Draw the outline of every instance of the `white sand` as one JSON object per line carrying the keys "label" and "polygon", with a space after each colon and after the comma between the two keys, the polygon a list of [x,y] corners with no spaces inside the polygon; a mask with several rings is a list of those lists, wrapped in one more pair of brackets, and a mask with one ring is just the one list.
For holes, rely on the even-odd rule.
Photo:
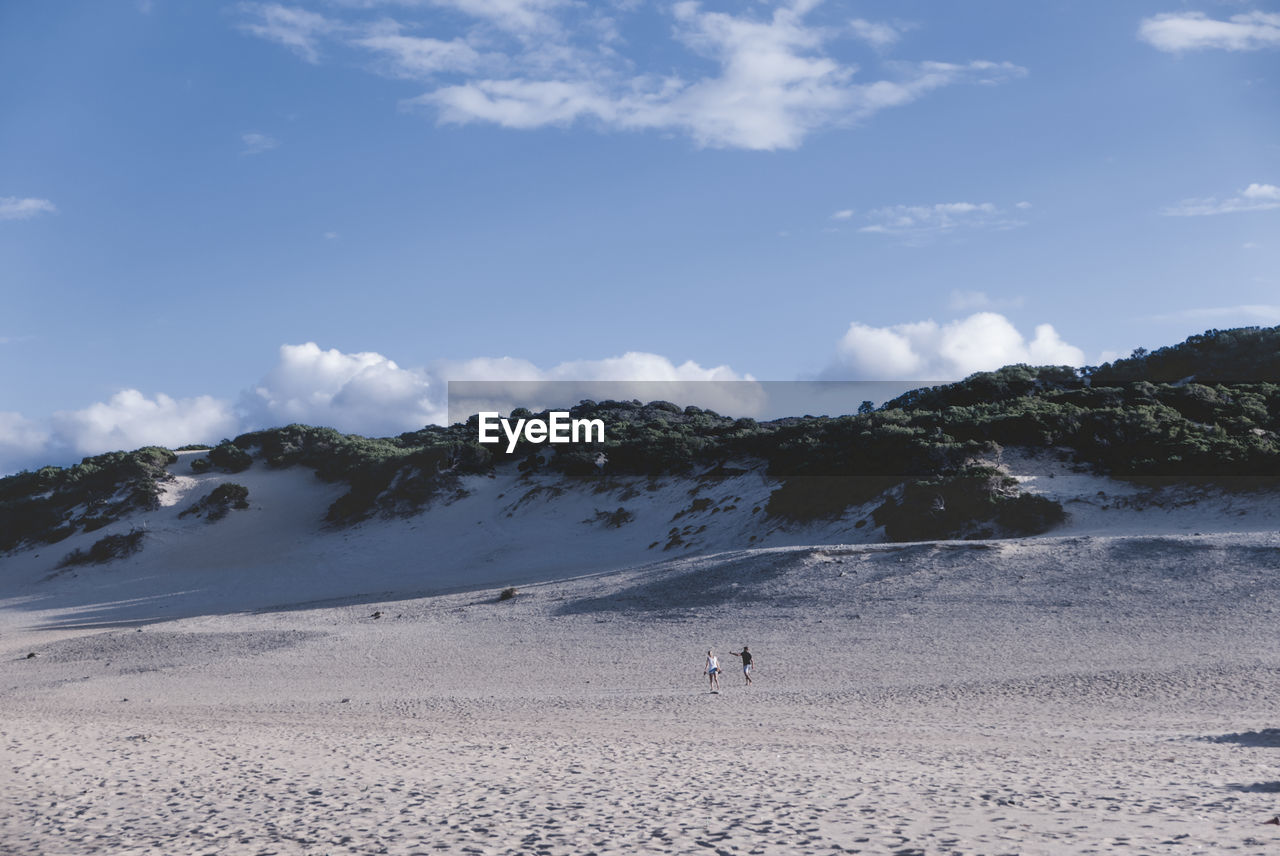
{"label": "white sand", "polygon": [[[217,524],[168,520],[210,484],[152,515],[153,542],[134,559],[44,579],[73,542],[0,560],[0,786],[0,853],[825,853],[1266,853],[1280,848],[1280,827],[1262,824],[1280,810],[1280,653],[1275,582],[1280,566],[1274,497],[1206,497],[1186,506],[1187,492],[1152,494],[1042,466],[1027,485],[1076,499],[1064,534],[1012,542],[759,548],[609,571],[654,558],[649,530],[666,531],[672,514],[659,503],[564,496],[565,503],[637,509],[636,531],[603,530],[553,505],[461,526],[479,496],[418,518],[323,535],[314,523],[331,498],[300,472],[240,474],[256,507]],[[744,688],[727,651],[748,642],[759,659],[755,686]],[[730,667],[720,695],[709,695],[700,672],[708,646]],[[733,542],[737,517],[703,537]],[[496,585],[517,582],[522,594],[499,604]],[[816,532],[778,530],[766,537],[782,542]],[[538,552],[561,544],[565,561]]]}

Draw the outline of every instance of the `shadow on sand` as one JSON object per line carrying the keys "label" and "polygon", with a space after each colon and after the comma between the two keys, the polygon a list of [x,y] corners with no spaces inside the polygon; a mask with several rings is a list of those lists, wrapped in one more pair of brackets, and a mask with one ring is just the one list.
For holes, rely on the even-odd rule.
{"label": "shadow on sand", "polygon": [[1258,731],[1239,732],[1213,736],[1208,736],[1200,738],[1206,742],[1234,744],[1253,747],[1261,747],[1280,748],[1280,729],[1269,728]]}
{"label": "shadow on sand", "polygon": [[[763,596],[760,587],[785,575],[791,562],[788,558],[777,556],[762,557],[757,555],[708,564],[697,563],[691,570],[674,574],[660,574],[658,578],[638,583],[604,595],[580,598],[566,603],[555,611],[560,615],[572,615],[629,612],[665,613],[717,607],[733,602],[753,600]],[[777,607],[786,596],[774,593],[769,598],[772,606]]]}
{"label": "shadow on sand", "polygon": [[1274,781],[1272,782],[1262,782],[1250,784],[1227,784],[1227,789],[1239,792],[1248,793],[1280,793],[1280,782]]}
{"label": "shadow on sand", "polygon": [[137,628],[181,619],[212,615],[286,613],[338,607],[381,606],[430,596],[474,592],[476,596],[469,606],[497,602],[497,589],[491,585],[412,590],[359,592],[340,596],[290,601],[285,594],[275,597],[250,589],[239,589],[233,585],[221,590],[191,589],[95,603],[91,593],[60,592],[46,597],[30,598],[15,606],[20,609],[32,612],[48,610],[61,612],[60,617],[31,625],[34,630],[113,630]]}

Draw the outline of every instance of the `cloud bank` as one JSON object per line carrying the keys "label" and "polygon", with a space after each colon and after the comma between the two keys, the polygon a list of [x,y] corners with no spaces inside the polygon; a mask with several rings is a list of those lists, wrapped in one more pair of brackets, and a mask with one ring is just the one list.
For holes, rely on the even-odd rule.
{"label": "cloud bank", "polygon": [[241,153],[247,155],[257,155],[279,147],[279,141],[268,135],[256,132],[246,132],[241,135],[242,146]]}
{"label": "cloud bank", "polygon": [[237,421],[225,402],[207,395],[177,400],[162,393],[150,399],[138,389],[124,389],[106,401],[93,404],[81,410],[56,412],[53,416],[50,437],[56,447],[62,447],[79,456],[120,449],[131,449],[146,445],[176,446],[222,436],[235,430]]}
{"label": "cloud bank", "polygon": [[[676,363],[656,353],[630,352],[603,359],[566,361],[545,369],[523,359],[507,357],[439,361],[425,367],[405,368],[378,352],[345,352],[308,343],[281,345],[275,363],[234,401],[206,395],[179,398],[127,388],[85,408],[55,412],[44,424],[13,412],[0,412],[0,474],[52,463],[67,463],[84,456],[154,444],[172,448],[190,443],[213,443],[246,431],[298,422],[372,436],[391,436],[450,421],[449,382],[480,382],[461,394],[494,401],[497,409],[510,402],[524,403],[546,391],[546,398],[568,403],[585,398],[602,398],[599,382],[609,382],[608,397],[678,401],[689,394],[691,382],[730,382],[699,389],[699,405],[744,416],[767,404],[768,395],[752,378],[725,365],[706,367],[692,361]],[[821,377],[827,380],[944,381],[1014,363],[1083,365],[1083,351],[1065,342],[1050,324],[1040,324],[1028,340],[1004,315],[983,310],[943,325],[931,320],[881,327],[854,322],[836,345],[836,356]],[[965,302],[991,303],[981,292],[966,292]]]}
{"label": "cloud bank", "polygon": [[1225,198],[1212,197],[1196,199],[1186,199],[1174,206],[1164,209],[1161,213],[1166,216],[1211,216],[1220,214],[1268,210],[1280,208],[1280,186],[1268,184],[1252,183],[1236,196]]}
{"label": "cloud bank", "polygon": [[836,357],[824,373],[826,379],[947,381],[960,379],[973,373],[1018,363],[1080,366],[1084,364],[1084,352],[1065,342],[1051,324],[1038,324],[1031,340],[1026,339],[1005,316],[992,312],[980,312],[942,325],[932,320],[881,327],[853,322],[837,346]]}
{"label": "cloud bank", "polygon": [[[835,25],[813,21],[821,3],[809,0],[765,4],[731,13],[706,9],[701,3],[685,0],[653,10],[632,3],[582,4],[549,0],[431,0],[398,5],[399,20],[380,11],[377,17],[360,16],[360,8],[379,5],[369,2],[330,4],[321,12],[275,3],[243,4],[242,31],[286,47],[307,62],[319,63],[329,50],[356,52],[373,71],[392,77],[423,81],[428,90],[404,103],[429,110],[444,124],[488,123],[515,130],[582,124],[602,130],[680,132],[704,147],[768,150],[795,148],[816,131],[855,124],[887,108],[906,105],[935,90],[961,83],[999,83],[1027,73],[1015,64],[978,59],[965,62],[883,62],[881,77],[866,76],[844,56],[843,44],[857,41],[874,48],[872,59],[901,39],[905,25],[856,19]],[[645,58],[625,53],[632,46],[625,33],[639,26],[653,27],[644,15],[660,14],[671,37],[653,68],[645,69]],[[406,19],[415,5],[446,8],[457,14]]]}
{"label": "cloud bank", "polygon": [[191,443],[213,443],[249,430],[298,422],[372,436],[388,436],[448,422],[448,381],[453,380],[509,381],[522,383],[635,382],[635,397],[661,398],[662,384],[676,385],[691,381],[749,379],[724,366],[705,368],[690,360],[678,365],[655,353],[631,352],[608,359],[569,361],[544,369],[526,360],[503,357],[439,362],[424,368],[405,368],[377,352],[346,353],[311,343],[280,346],[276,363],[235,401],[205,395],[178,399],[162,393],[150,397],[138,389],[123,389],[104,401],[78,410],[58,411],[44,425],[14,412],[0,412],[0,473],[145,445],[179,446]]}
{"label": "cloud bank", "polygon": [[47,199],[35,198],[0,197],[0,220],[10,220],[29,219],[38,215],[56,213],[57,209],[55,205]]}
{"label": "cloud bank", "polygon": [[278,362],[253,389],[242,397],[243,422],[256,426],[276,425],[296,422],[337,427],[346,432],[380,436],[397,434],[443,420],[436,381],[421,370],[404,369],[381,354],[370,352],[347,354],[334,349],[324,350],[312,342],[280,347]]}
{"label": "cloud bank", "polygon": [[1139,39],[1162,51],[1177,53],[1188,51],[1214,49],[1233,51],[1250,51],[1280,47],[1280,14],[1253,11],[1233,16],[1226,21],[1213,19],[1200,12],[1170,13],[1161,14],[1142,20],[1138,33]]}
{"label": "cloud bank", "polygon": [[[922,243],[934,238],[967,230],[1009,230],[1025,225],[1025,221],[1016,218],[992,203],[953,202],[928,205],[896,205],[873,210],[868,216],[872,222],[858,230],[863,233],[882,235],[897,238],[909,243]],[[1017,208],[1022,209],[1031,207],[1028,203],[1018,203]]]}

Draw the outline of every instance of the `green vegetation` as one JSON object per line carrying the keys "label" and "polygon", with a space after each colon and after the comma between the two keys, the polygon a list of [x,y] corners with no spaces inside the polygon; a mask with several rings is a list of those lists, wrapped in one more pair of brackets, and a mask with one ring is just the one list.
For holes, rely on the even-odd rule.
{"label": "green vegetation", "polygon": [[1152,352],[1139,348],[1130,357],[1087,371],[1097,385],[1115,385],[1146,380],[1151,383],[1172,383],[1191,378],[1202,384],[1253,384],[1280,381],[1280,327],[1265,328],[1248,327],[1223,330],[1210,330],[1190,337],[1181,344],[1162,348]]}
{"label": "green vegetation", "polygon": [[234,445],[246,454],[251,450],[274,469],[299,465],[313,469],[323,481],[346,483],[350,489],[329,508],[326,520],[335,525],[350,524],[377,514],[409,514],[417,511],[441,494],[455,488],[459,474],[485,471],[493,462],[490,451],[475,442],[475,429],[459,425],[446,428],[432,426],[394,438],[372,438],[343,434],[334,429],[295,425],[248,433],[235,438]]}
{"label": "green vegetation", "polygon": [[223,440],[218,446],[209,451],[208,460],[211,466],[215,466],[228,473],[237,473],[247,469],[252,465],[252,457],[240,447],[229,440]]}
{"label": "green vegetation", "polygon": [[108,535],[94,543],[87,552],[78,548],[65,556],[56,567],[63,568],[87,564],[97,564],[129,556],[141,550],[145,532],[141,530],[132,530],[126,534]]}
{"label": "green vegetation", "polygon": [[91,531],[118,520],[132,511],[157,508],[161,482],[171,479],[165,468],[177,460],[173,452],[157,447],[145,447],[132,452],[114,452],[83,459],[81,463],[69,468],[48,466],[34,472],[26,471],[0,480],[0,552],[25,544],[55,543],[79,530]]}
{"label": "green vegetation", "polygon": [[1060,504],[1049,499],[1020,492],[1015,479],[991,467],[966,467],[952,474],[938,478],[911,482],[904,486],[900,496],[889,498],[873,512],[873,518],[891,541],[907,541],[964,538],[985,538],[1039,534],[1062,522],[1066,518]]}
{"label": "green vegetation", "polygon": [[613,512],[608,511],[596,510],[594,517],[583,522],[588,523],[598,523],[602,524],[607,528],[620,528],[634,520],[634,514],[624,507],[619,507]]}
{"label": "green vegetation", "polygon": [[249,492],[245,486],[229,482],[219,485],[215,489],[179,514],[180,519],[191,515],[204,516],[208,523],[223,519],[232,508],[241,510],[249,508],[248,498]]}

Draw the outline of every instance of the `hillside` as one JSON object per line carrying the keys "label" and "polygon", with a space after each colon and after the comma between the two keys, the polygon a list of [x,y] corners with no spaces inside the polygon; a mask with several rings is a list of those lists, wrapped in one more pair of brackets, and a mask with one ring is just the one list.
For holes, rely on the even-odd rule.
{"label": "hillside", "polygon": [[[1241,526],[1262,525],[1256,513],[1280,471],[1280,388],[1272,373],[1280,328],[1209,332],[1181,344],[1097,368],[1011,366],[948,385],[915,390],[877,408],[837,417],[802,417],[760,422],[662,402],[581,402],[571,410],[575,417],[602,418],[610,427],[605,443],[567,447],[520,445],[511,456],[477,443],[474,422],[373,439],[300,424],[245,434],[212,447],[174,451],[154,447],[96,456],[70,468],[49,467],[0,479],[0,561],[5,585],[110,576],[102,567],[150,568],[157,574],[217,574],[207,585],[235,602],[228,579],[242,573],[260,593],[255,606],[271,601],[272,581],[305,571],[316,598],[353,595],[353,581],[328,580],[340,568],[359,567],[362,589],[414,591],[539,579],[727,550],[800,544],[996,538],[1076,531],[1099,525],[1091,509],[1201,503],[1205,507],[1184,517],[1208,520],[1246,507]],[[1202,364],[1209,384],[1189,375],[1163,380]],[[1224,380],[1234,359],[1245,381]]]}

